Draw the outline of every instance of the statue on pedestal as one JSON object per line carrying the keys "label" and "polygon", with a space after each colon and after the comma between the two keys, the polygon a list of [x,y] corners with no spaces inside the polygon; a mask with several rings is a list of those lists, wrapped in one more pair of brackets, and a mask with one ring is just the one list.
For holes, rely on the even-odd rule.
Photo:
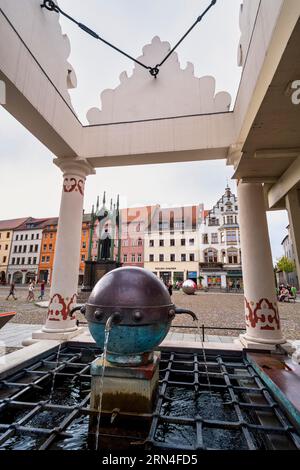
{"label": "statue on pedestal", "polygon": [[[107,272],[121,266],[120,260],[121,258],[121,238],[119,200],[119,195],[116,202],[118,203],[113,205],[113,201],[111,199],[110,209],[106,209],[106,195],[104,191],[102,208],[99,208],[99,196],[97,199],[96,210],[92,206],[89,243],[88,258],[85,263],[84,284],[83,291],[90,291],[98,280]],[[95,227],[97,231],[97,256],[93,255],[92,250],[94,239]],[[98,220],[98,226],[95,225]]]}

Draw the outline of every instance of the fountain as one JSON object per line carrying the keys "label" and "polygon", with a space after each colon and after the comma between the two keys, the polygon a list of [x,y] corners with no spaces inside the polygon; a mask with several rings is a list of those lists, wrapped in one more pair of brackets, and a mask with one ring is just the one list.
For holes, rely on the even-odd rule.
{"label": "fountain", "polygon": [[[94,288],[85,306],[76,307],[70,314],[72,315],[76,309],[80,309],[87,319],[89,330],[99,348],[105,343],[103,355],[96,359],[91,366],[91,408],[102,414],[126,414],[127,416],[148,418],[152,415],[159,379],[159,364],[160,354],[154,351],[167,335],[172,321],[176,314],[190,314],[195,321],[196,315],[188,310],[176,308],[172,301],[166,288],[156,276],[145,269],[133,267],[126,267],[113,270],[100,279]],[[90,424],[90,432],[97,435],[99,431],[99,417],[95,417]]]}

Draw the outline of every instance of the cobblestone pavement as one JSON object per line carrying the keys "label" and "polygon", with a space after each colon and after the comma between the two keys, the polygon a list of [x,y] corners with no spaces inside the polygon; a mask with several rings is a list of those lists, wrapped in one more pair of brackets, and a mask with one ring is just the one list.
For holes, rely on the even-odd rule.
{"label": "cobblestone pavement", "polygon": [[[174,292],[173,297],[173,302],[180,307],[185,307],[196,312],[200,325],[229,328],[245,328],[244,318],[243,295],[237,294],[207,293],[198,293],[193,296],[188,296],[182,293]],[[0,287],[0,311],[16,311],[17,313],[11,322],[19,323],[44,324],[47,313],[47,309],[38,307],[33,303],[26,302],[27,290],[22,288],[17,288],[16,292],[18,300],[12,300],[6,301],[8,289]],[[279,304],[280,314],[284,334],[287,339],[300,339],[300,303],[286,303],[284,304]],[[174,318],[173,325],[188,326],[196,326],[188,315],[181,315]],[[205,332],[210,335],[238,336],[240,331],[222,331],[210,329]],[[195,331],[193,330],[186,329],[177,331],[188,333]],[[45,299],[49,299],[49,292],[47,289]],[[39,295],[38,291],[35,291],[35,298]]]}

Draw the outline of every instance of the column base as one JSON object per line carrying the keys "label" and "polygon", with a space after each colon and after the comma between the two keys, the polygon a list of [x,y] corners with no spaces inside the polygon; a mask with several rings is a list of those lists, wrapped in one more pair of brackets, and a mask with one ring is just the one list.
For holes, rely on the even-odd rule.
{"label": "column base", "polygon": [[84,327],[76,327],[76,328],[69,331],[67,330],[47,330],[46,328],[33,332],[32,337],[32,339],[43,340],[56,340],[67,341],[75,337],[80,334],[84,332]]}
{"label": "column base", "polygon": [[235,344],[242,344],[243,348],[248,349],[256,350],[271,351],[275,351],[278,345],[281,345],[286,343],[285,339],[270,342],[270,340],[265,340],[258,341],[255,339],[247,336],[247,334],[243,334],[245,335],[240,335],[238,339],[234,341],[237,343]]}

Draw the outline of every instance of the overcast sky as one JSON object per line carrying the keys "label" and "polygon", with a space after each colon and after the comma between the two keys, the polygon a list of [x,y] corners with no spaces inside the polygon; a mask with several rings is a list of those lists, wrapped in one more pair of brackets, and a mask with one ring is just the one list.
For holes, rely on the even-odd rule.
{"label": "overcast sky", "polygon": [[[184,205],[202,203],[209,209],[221,196],[228,181],[232,189],[236,191],[235,182],[231,180],[232,168],[226,166],[225,161],[200,162],[130,167],[97,170],[97,175],[89,177],[86,185],[85,210],[89,211],[97,196],[106,190],[109,198],[119,193],[123,207],[159,203],[163,205]],[[209,0],[109,0],[59,0],[61,8],[96,31],[106,39],[138,58],[143,48],[156,35],[173,45],[209,4]],[[58,215],[61,189],[61,173],[52,163],[53,155],[0,106],[0,176],[0,219],[28,216],[43,217]],[[238,17],[241,0],[218,0],[217,4],[177,50],[181,65],[185,67],[187,61],[194,63],[196,76],[211,75],[216,78],[217,91],[228,91],[235,101],[241,71],[236,62],[238,41],[240,36]],[[86,113],[90,107],[100,106],[100,94],[104,89],[116,87],[119,83],[119,76],[122,71],[132,72],[133,64],[118,53],[83,33],[73,24],[61,19],[63,30],[70,38],[72,50],[69,60],[76,72],[79,86],[70,92],[73,105],[82,122],[87,124]],[[285,212],[277,212],[268,215],[273,255],[275,259],[282,255],[281,240],[285,237],[288,220]]]}

